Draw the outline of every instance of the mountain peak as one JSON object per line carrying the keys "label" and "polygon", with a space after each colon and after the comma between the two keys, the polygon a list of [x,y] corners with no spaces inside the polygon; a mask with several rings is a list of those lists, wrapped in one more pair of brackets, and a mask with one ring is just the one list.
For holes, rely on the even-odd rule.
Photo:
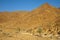
{"label": "mountain peak", "polygon": [[49,5],[48,3],[46,3],[42,5],[46,6],[50,6]]}
{"label": "mountain peak", "polygon": [[44,4],[33,10],[35,13],[35,11],[39,11],[39,12],[46,9],[51,9],[55,8],[47,3]]}
{"label": "mountain peak", "polygon": [[40,6],[44,8],[48,8],[53,7],[47,3],[44,4]]}
{"label": "mountain peak", "polygon": [[43,4],[43,6],[50,6],[48,5],[50,4],[47,3]]}

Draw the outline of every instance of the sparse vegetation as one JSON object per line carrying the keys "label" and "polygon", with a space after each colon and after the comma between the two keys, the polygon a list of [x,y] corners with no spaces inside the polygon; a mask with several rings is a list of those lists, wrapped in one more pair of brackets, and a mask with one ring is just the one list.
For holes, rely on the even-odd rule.
{"label": "sparse vegetation", "polygon": [[42,31],[42,29],[40,28],[38,28],[37,32],[40,34]]}
{"label": "sparse vegetation", "polygon": [[5,36],[8,36],[10,34],[8,33],[3,33],[5,32],[1,33]]}
{"label": "sparse vegetation", "polygon": [[38,27],[37,29],[37,33],[40,33],[36,35],[39,37],[41,37],[42,30],[41,27]]}
{"label": "sparse vegetation", "polygon": [[20,32],[20,28],[16,28],[16,33],[19,33]]}
{"label": "sparse vegetation", "polygon": [[2,35],[5,37],[14,37],[11,35],[9,34],[11,33],[3,32],[2,31]]}
{"label": "sparse vegetation", "polygon": [[29,30],[25,31],[31,33],[32,31],[32,29],[27,29]]}

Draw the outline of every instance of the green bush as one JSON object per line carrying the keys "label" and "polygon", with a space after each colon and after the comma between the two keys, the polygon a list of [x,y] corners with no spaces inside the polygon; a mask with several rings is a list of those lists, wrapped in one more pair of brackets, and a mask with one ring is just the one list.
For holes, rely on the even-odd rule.
{"label": "green bush", "polygon": [[42,29],[40,28],[38,28],[37,32],[40,34],[42,31]]}
{"label": "green bush", "polygon": [[16,28],[16,33],[19,33],[20,32],[20,28]]}

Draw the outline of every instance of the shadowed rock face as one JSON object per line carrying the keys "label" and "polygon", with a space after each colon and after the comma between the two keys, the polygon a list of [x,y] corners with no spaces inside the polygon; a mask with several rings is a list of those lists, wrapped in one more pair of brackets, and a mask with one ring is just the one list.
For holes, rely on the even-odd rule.
{"label": "shadowed rock face", "polygon": [[[41,6],[35,9],[30,12],[26,11],[22,11],[10,12],[0,12],[0,25],[2,25],[2,27],[11,28],[17,28],[18,27],[25,30],[32,29],[35,31],[34,27],[35,28],[39,27],[42,28],[43,28],[42,33],[42,35],[46,35],[44,34],[48,35],[52,33],[53,34],[57,34],[57,33],[60,29],[60,10],[57,8],[53,7],[46,3],[47,4],[44,4]],[[57,29],[58,29],[58,30],[57,31]],[[11,29],[11,31],[12,31],[12,30]]]}

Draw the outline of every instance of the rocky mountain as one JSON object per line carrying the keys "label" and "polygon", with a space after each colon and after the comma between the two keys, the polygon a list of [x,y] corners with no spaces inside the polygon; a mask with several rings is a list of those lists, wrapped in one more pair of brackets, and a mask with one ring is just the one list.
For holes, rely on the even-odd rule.
{"label": "rocky mountain", "polygon": [[[9,28],[20,28],[20,30],[25,30],[23,31],[27,30],[26,31],[31,29],[33,32],[31,33],[36,34],[37,34],[36,31],[37,30],[40,28],[42,30],[41,35],[44,36],[52,34],[53,35],[57,35],[58,33],[59,31],[60,33],[60,10],[59,9],[52,6],[47,3],[45,4],[44,4],[37,8],[29,12],[30,11],[23,11],[9,12],[0,12],[0,28],[2,28],[2,29],[7,31],[5,32],[13,31],[8,29]],[[60,35],[60,34],[59,33],[59,35]]]}

